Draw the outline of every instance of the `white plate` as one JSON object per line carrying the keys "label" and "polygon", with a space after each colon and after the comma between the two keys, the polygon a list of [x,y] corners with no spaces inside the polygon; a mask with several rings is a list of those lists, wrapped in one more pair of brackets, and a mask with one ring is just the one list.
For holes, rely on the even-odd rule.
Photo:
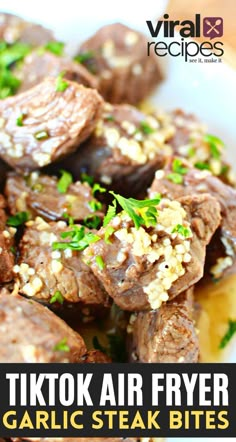
{"label": "white plate", "polygon": [[[214,133],[224,140],[228,148],[228,157],[233,163],[236,159],[236,154],[234,150],[234,140],[236,136],[236,125],[234,120],[236,100],[236,72],[223,62],[218,64],[196,64],[186,63],[181,59],[169,57],[167,75],[166,79],[154,96],[153,101],[165,110],[180,107],[199,116],[201,120],[208,124],[210,133]],[[30,20],[39,22],[53,29],[59,39],[78,44],[98,29],[101,25],[115,21],[120,21],[147,33],[146,20],[155,18],[163,14],[165,9],[166,0],[147,0],[141,2],[122,0],[115,2],[104,0],[96,1],[86,0],[81,10],[81,3],[74,0],[51,2],[47,0],[36,2],[29,0],[0,0],[0,10],[18,14]],[[236,338],[231,346],[229,357],[227,361],[236,362]],[[182,441],[187,442],[201,441],[204,439],[188,438],[170,438],[172,442]],[[234,438],[216,438],[222,442],[236,439]],[[211,438],[205,438],[204,442],[211,442]]]}

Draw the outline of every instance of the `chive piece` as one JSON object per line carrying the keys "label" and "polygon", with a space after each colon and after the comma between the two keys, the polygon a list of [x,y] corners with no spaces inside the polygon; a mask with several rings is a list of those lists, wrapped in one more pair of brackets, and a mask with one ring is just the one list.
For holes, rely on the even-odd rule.
{"label": "chive piece", "polygon": [[176,233],[178,233],[184,237],[186,238],[190,237],[192,232],[191,231],[189,228],[187,228],[184,226],[180,224],[178,224],[173,228],[172,233],[178,232]]}
{"label": "chive piece", "polygon": [[60,351],[69,352],[70,350],[69,346],[67,344],[67,339],[65,338],[60,341],[54,346],[53,351]]}
{"label": "chive piece", "polygon": [[184,167],[182,162],[179,158],[175,158],[173,161],[172,167],[172,171],[175,173],[177,173],[181,175],[185,175],[188,171],[189,170],[185,167]]}
{"label": "chive piece", "polygon": [[182,175],[181,175],[178,173],[171,173],[169,174],[168,174],[166,178],[176,184],[182,184],[184,180]]}
{"label": "chive piece", "polygon": [[93,212],[94,212],[98,211],[102,209],[102,203],[98,201],[94,200],[91,200],[88,204],[92,211]]}
{"label": "chive piece", "polygon": [[109,204],[108,209],[103,221],[103,227],[106,227],[109,223],[116,215],[116,209],[117,205],[116,200],[113,200],[112,205],[110,205]]}
{"label": "chive piece", "polygon": [[59,290],[57,290],[51,298],[50,300],[50,304],[52,304],[56,302],[58,302],[62,305],[64,301],[64,297],[63,296]]}
{"label": "chive piece", "polygon": [[62,56],[63,55],[64,47],[65,44],[63,42],[57,41],[49,41],[44,47],[45,49],[58,56]]}
{"label": "chive piece", "polygon": [[26,115],[23,114],[19,115],[19,116],[16,120],[16,125],[20,127],[24,126],[23,125],[23,121],[25,117],[25,116]]}
{"label": "chive piece", "polygon": [[96,183],[93,185],[92,192],[93,195],[97,192],[103,193],[106,192],[106,188],[105,188],[101,186],[99,185],[101,184]]}
{"label": "chive piece", "polygon": [[112,234],[113,234],[115,230],[112,226],[108,226],[105,232],[104,239],[106,244],[111,244],[110,238]]}
{"label": "chive piece", "polygon": [[219,138],[213,135],[209,134],[205,134],[203,138],[204,141],[207,142],[210,148],[210,152],[213,158],[218,159],[220,158],[221,154],[221,149],[225,146],[222,140]]}
{"label": "chive piece", "polygon": [[70,185],[72,184],[73,180],[71,173],[70,173],[65,170],[62,169],[60,170],[61,176],[57,184],[57,188],[58,192],[63,194],[66,193]]}
{"label": "chive piece", "polygon": [[63,77],[65,73],[66,72],[62,72],[61,75],[60,73],[56,79],[56,92],[63,92],[68,88],[69,84],[69,83],[64,80],[63,81]]}
{"label": "chive piece", "polygon": [[79,54],[74,57],[74,60],[81,64],[87,61],[92,59],[94,56],[94,52],[90,51],[86,51],[88,52],[84,52]]}
{"label": "chive piece", "polygon": [[143,133],[148,135],[154,133],[155,131],[156,130],[152,128],[146,121],[142,121],[140,124],[140,128]]}
{"label": "chive piece", "polygon": [[94,179],[93,177],[86,174],[87,173],[82,173],[81,176],[81,180],[82,182],[86,182],[92,187],[94,183]]}
{"label": "chive piece", "polygon": [[102,270],[105,268],[105,264],[103,258],[99,255],[98,254],[95,258],[96,263],[101,271]]}
{"label": "chive piece", "polygon": [[19,212],[14,215],[9,217],[6,224],[9,226],[16,227],[17,227],[28,221],[29,217],[29,216],[28,212],[22,211],[24,212]]}
{"label": "chive piece", "polygon": [[195,167],[201,170],[210,170],[210,168],[209,164],[208,164],[204,162],[196,162],[194,165]]}
{"label": "chive piece", "polygon": [[236,332],[236,321],[229,320],[228,323],[228,329],[223,337],[220,342],[219,347],[220,349],[224,349],[232,338],[233,336]]}
{"label": "chive piece", "polygon": [[40,141],[43,140],[48,139],[49,137],[49,135],[47,131],[38,131],[40,132],[36,132],[34,135],[35,138]]}

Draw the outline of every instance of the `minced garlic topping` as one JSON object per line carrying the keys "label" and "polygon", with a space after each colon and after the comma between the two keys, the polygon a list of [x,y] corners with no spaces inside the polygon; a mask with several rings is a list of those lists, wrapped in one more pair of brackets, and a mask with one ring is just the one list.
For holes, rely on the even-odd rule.
{"label": "minced garlic topping", "polygon": [[[174,281],[185,274],[185,269],[184,264],[191,261],[190,247],[190,243],[192,235],[190,227],[190,223],[186,220],[186,212],[179,202],[163,198],[157,208],[158,210],[157,225],[151,229],[151,233],[141,226],[138,230],[134,227],[122,227],[113,234],[122,242],[130,244],[133,255],[140,257],[145,256],[150,263],[155,263],[158,261],[156,276],[148,285],[143,288],[148,297],[149,302],[152,309],[158,309],[163,302],[168,300],[168,292]],[[177,225],[182,225],[189,230],[190,234],[187,238],[177,231],[173,232]],[[119,218],[128,220],[127,214],[121,213],[112,220],[113,227],[119,225],[117,219]]]}

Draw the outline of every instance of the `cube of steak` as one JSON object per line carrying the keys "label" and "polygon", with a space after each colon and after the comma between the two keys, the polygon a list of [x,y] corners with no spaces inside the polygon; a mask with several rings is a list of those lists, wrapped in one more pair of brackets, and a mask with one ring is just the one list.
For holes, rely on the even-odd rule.
{"label": "cube of steak", "polygon": [[89,89],[70,81],[61,79],[63,91],[58,90],[58,78],[48,78],[37,86],[19,95],[0,101],[0,115],[2,127],[0,134],[0,157],[9,164],[22,172],[42,167],[67,155],[75,150],[78,145],[88,137],[94,128],[97,121],[102,100],[95,90]]}
{"label": "cube of steak", "polygon": [[87,351],[82,337],[71,329],[67,324],[48,309],[36,302],[24,298],[18,295],[4,294],[0,293],[0,362],[3,363],[41,362],[45,363],[52,362],[82,362],[82,357]]}
{"label": "cube of steak", "polygon": [[[173,298],[196,283],[203,275],[206,246],[219,225],[221,219],[219,202],[208,194],[183,197],[178,201],[171,201],[164,198],[157,207],[158,212],[157,225],[148,228],[144,227],[136,229],[131,219],[123,212],[115,217],[107,226],[111,229],[101,228],[98,234],[101,240],[91,244],[83,253],[95,275],[101,281],[107,292],[114,300],[117,305],[125,310],[136,311],[160,308],[161,303]],[[110,236],[107,240],[108,231]]]}
{"label": "cube of steak", "polygon": [[79,51],[79,56],[83,64],[93,73],[98,76],[99,82],[99,90],[105,99],[112,103],[125,103],[136,104],[148,96],[161,81],[163,77],[158,60],[155,54],[152,53],[147,57],[147,40],[144,35],[120,23],[115,23],[101,28],[89,39],[82,44]]}
{"label": "cube of steak", "polygon": [[33,172],[27,177],[23,177],[13,173],[9,174],[6,182],[5,193],[10,211],[13,215],[22,211],[27,211],[31,217],[40,216],[47,220],[56,220],[65,219],[65,214],[77,221],[82,221],[97,216],[103,218],[103,212],[94,210],[91,201],[95,204],[99,204],[95,197],[93,196],[91,187],[86,183],[77,182],[70,185],[65,193],[60,193],[58,189],[58,178],[51,176],[41,175],[37,172]]}
{"label": "cube of steak", "polygon": [[156,363],[175,363],[182,362],[189,363],[198,362],[199,356],[199,344],[198,339],[194,325],[193,312],[193,289],[190,289],[182,293],[172,300],[164,304],[156,311],[140,312],[131,315],[128,331],[130,357],[131,362]]}
{"label": "cube of steak", "polygon": [[24,60],[22,65],[14,70],[14,74],[22,81],[17,93],[23,92],[42,82],[47,76],[56,77],[62,72],[64,72],[64,78],[82,84],[87,87],[96,88],[97,86],[97,81],[95,77],[89,73],[89,72],[84,66],[65,57],[58,56],[48,51],[41,53],[37,50],[30,53]]}
{"label": "cube of steak", "polygon": [[111,106],[107,102],[103,108],[102,118],[98,122],[92,136],[83,144],[79,148],[75,154],[70,157],[66,158],[63,167],[71,171],[76,179],[79,179],[81,172],[85,172],[94,177],[96,181],[112,187],[112,189],[125,195],[135,195],[146,190],[151,183],[156,169],[163,166],[165,158],[172,153],[170,146],[166,144],[166,140],[173,135],[174,128],[169,124],[160,129],[158,122],[152,116],[147,116],[132,106],[126,105]]}
{"label": "cube of steak", "polygon": [[[20,251],[20,259],[17,266],[13,267],[19,286],[19,292],[40,301],[47,303],[58,301],[58,306],[63,300],[72,303],[82,303],[82,305],[106,305],[107,301],[107,296],[101,285],[88,266],[82,260],[81,253],[76,251],[72,251],[69,247],[64,250],[53,250],[52,245],[55,242],[68,242],[70,238],[62,239],[61,234],[70,230],[64,221],[47,223],[42,218],[38,217],[33,221],[26,222],[27,227],[19,245]],[[59,299],[55,298],[59,291]]]}
{"label": "cube of steak", "polygon": [[14,43],[18,41],[29,44],[35,46],[43,45],[50,41],[54,40],[53,33],[49,30],[45,28],[40,25],[28,22],[23,19],[22,18],[12,14],[0,13],[0,39],[10,44]]}
{"label": "cube of steak", "polygon": [[11,227],[6,226],[7,218],[5,211],[6,204],[4,199],[2,195],[0,195],[0,283],[5,283],[11,281],[13,277],[14,255],[12,251],[12,248],[14,244],[14,239],[15,229]]}
{"label": "cube of steak", "polygon": [[[230,186],[224,183],[207,170],[201,171],[194,168],[186,161],[177,159],[171,159],[163,170],[158,171],[149,192],[149,197],[159,192],[165,197],[173,199],[187,195],[208,193],[217,199],[220,205],[221,211],[221,218],[220,231],[214,235],[214,241],[208,246],[207,267],[212,274],[216,279],[226,273],[235,272],[234,264],[236,264],[236,190]],[[180,184],[174,183],[171,178],[173,173],[174,165],[179,161],[180,167],[184,168],[186,173],[181,176]]]}

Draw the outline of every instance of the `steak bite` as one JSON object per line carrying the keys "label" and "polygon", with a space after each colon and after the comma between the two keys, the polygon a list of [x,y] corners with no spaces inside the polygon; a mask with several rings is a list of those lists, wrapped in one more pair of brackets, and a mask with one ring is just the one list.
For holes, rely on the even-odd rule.
{"label": "steak bite", "polygon": [[151,116],[147,116],[132,106],[126,105],[121,105],[113,106],[107,103],[103,107],[102,117],[98,122],[92,136],[81,146],[75,154],[65,160],[64,167],[72,172],[74,177],[78,179],[82,171],[94,177],[96,181],[111,186],[113,190],[129,196],[142,192],[151,184],[156,169],[163,166],[166,157],[172,153],[171,147],[167,144],[167,140],[173,135],[174,129],[171,124],[167,124],[161,128],[155,118]]}
{"label": "steak bite", "polygon": [[0,283],[5,283],[11,281],[13,277],[14,255],[12,251],[12,248],[14,244],[14,235],[17,230],[12,227],[6,227],[7,217],[5,211],[6,204],[4,199],[2,195],[0,195]]}
{"label": "steak bite", "polygon": [[33,362],[37,363],[66,362],[82,362],[82,357],[87,351],[82,337],[71,329],[66,323],[45,307],[36,302],[24,298],[18,295],[4,295],[0,291],[0,363],[20,363]]}
{"label": "steak bite", "polygon": [[87,87],[96,88],[97,86],[97,80],[84,66],[65,57],[58,56],[46,50],[41,53],[37,50],[35,50],[28,55],[24,60],[24,64],[16,68],[14,72],[21,81],[21,84],[17,92],[23,92],[42,82],[47,76],[56,77],[62,72],[64,72],[64,78],[77,83],[80,83]]}
{"label": "steak bite", "polygon": [[[47,220],[56,220],[65,219],[65,216],[70,217],[77,221],[91,221],[96,219],[99,225],[99,218],[103,218],[103,213],[95,208],[97,207],[102,209],[102,204],[97,201],[89,184],[80,182],[72,183],[72,179],[71,175],[64,171],[61,179],[51,176],[41,175],[37,172],[32,172],[29,176],[25,177],[12,173],[8,175],[5,188],[5,193],[10,211],[13,215],[18,212],[27,211],[32,219],[38,215]],[[60,183],[64,176],[68,179],[68,184],[63,190]]]}
{"label": "steak bite", "polygon": [[0,13],[0,39],[3,40],[9,44],[12,44],[18,41],[29,44],[33,46],[38,46],[43,45],[50,41],[54,40],[53,32],[45,28],[40,25],[28,22],[21,18],[15,15],[6,13]]}
{"label": "steak bite", "polygon": [[99,90],[105,99],[112,103],[125,103],[136,104],[148,96],[161,81],[163,77],[158,60],[155,54],[152,53],[147,57],[147,38],[142,34],[120,23],[116,23],[102,27],[89,39],[81,45],[77,59],[81,61],[90,71],[98,77],[99,81]]}
{"label": "steak bite", "polygon": [[153,202],[157,199],[139,201],[130,199],[126,200],[118,195],[118,201],[125,210],[113,218],[106,227],[102,227],[98,232],[100,240],[93,243],[83,252],[85,258],[94,273],[118,306],[125,310],[136,311],[154,309],[159,308],[163,302],[173,298],[193,285],[203,276],[206,246],[219,225],[221,219],[220,214],[220,207],[216,199],[207,194],[187,196],[175,201],[163,198],[159,204]]}
{"label": "steak bite", "polygon": [[[19,245],[20,253],[20,259],[14,270],[20,293],[46,303],[60,305],[65,301],[71,303],[81,303],[82,305],[107,305],[107,295],[99,282],[88,266],[83,262],[81,254],[78,249],[83,249],[84,242],[97,238],[91,232],[87,235],[84,234],[86,228],[79,226],[68,227],[66,223],[62,221],[48,223],[38,216],[34,221],[28,221],[26,224],[27,227]],[[54,248],[54,243],[59,244],[57,249]],[[73,233],[76,235],[77,240],[72,238]]]}
{"label": "steak bite", "polygon": [[154,363],[176,363],[180,362],[191,363],[198,362],[199,356],[199,344],[197,334],[195,329],[193,316],[194,308],[193,289],[189,289],[168,302],[162,304],[159,310],[135,313],[131,315],[130,323],[127,329],[128,333],[130,356],[131,362]]}
{"label": "steak bite", "polygon": [[41,84],[19,95],[0,101],[0,115],[2,127],[0,135],[0,155],[3,160],[20,171],[24,172],[44,166],[61,158],[74,151],[78,145],[88,137],[96,125],[102,100],[95,90],[89,89],[70,81],[64,80],[60,77],[45,79]]}
{"label": "steak bite", "polygon": [[224,183],[216,177],[208,170],[201,171],[193,168],[189,162],[176,158],[172,158],[168,163],[164,169],[156,172],[156,177],[152,184],[149,192],[149,196],[155,195],[158,190],[164,197],[172,199],[178,198],[184,196],[195,194],[202,194],[207,193],[216,198],[220,205],[222,220],[221,218],[220,230],[216,232],[211,243],[208,247],[207,262],[207,267],[210,273],[216,278],[220,277],[224,273],[229,273],[235,270],[233,266],[236,260],[236,190],[230,186]]}

